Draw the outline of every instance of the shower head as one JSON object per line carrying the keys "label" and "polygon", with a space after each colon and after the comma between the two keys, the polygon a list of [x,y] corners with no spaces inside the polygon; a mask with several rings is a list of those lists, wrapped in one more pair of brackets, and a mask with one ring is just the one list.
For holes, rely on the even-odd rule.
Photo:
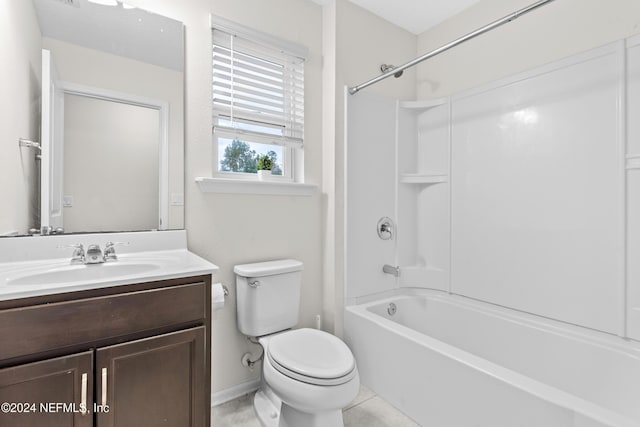
{"label": "shower head", "polygon": [[[382,73],[386,73],[396,68],[394,65],[386,64],[382,64],[380,67],[380,69]],[[394,72],[394,77],[397,78],[401,77],[403,73],[403,71],[402,70],[395,73]]]}

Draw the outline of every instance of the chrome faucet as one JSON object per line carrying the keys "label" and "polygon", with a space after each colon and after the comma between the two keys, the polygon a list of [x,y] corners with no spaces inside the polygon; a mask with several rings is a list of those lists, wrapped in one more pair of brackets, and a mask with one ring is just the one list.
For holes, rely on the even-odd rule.
{"label": "chrome faucet", "polygon": [[58,246],[59,249],[68,248],[72,248],[74,249],[70,263],[73,264],[85,264],[85,252],[84,248],[82,244],[73,244],[69,245]]}
{"label": "chrome faucet", "polygon": [[400,275],[400,267],[398,266],[393,266],[385,264],[384,266],[383,264],[383,272],[387,274],[390,274],[396,277],[399,277]]}
{"label": "chrome faucet", "polygon": [[120,245],[127,245],[130,243],[126,242],[107,242],[105,246],[104,253],[104,260],[107,261],[114,261],[118,259],[117,254],[116,256],[115,246]]}
{"label": "chrome faucet", "polygon": [[105,258],[103,254],[102,250],[99,245],[93,244],[88,246],[85,257],[85,264],[96,264],[105,262]]}
{"label": "chrome faucet", "polygon": [[104,251],[96,244],[89,245],[86,251],[86,253],[82,244],[76,244],[60,246],[57,248],[73,248],[74,250],[72,255],[71,264],[99,264],[117,260],[117,256],[115,250],[115,245],[128,245],[128,242],[107,242]]}
{"label": "chrome faucet", "polygon": [[383,240],[392,240],[394,232],[394,226],[393,222],[390,218],[386,217],[381,217],[377,224],[377,233],[379,238]]}

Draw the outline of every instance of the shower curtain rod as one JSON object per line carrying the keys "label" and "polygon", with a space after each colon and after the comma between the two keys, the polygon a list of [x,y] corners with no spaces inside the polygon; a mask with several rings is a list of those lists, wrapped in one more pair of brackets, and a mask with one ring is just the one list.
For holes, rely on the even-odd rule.
{"label": "shower curtain rod", "polygon": [[555,0],[540,0],[524,8],[510,14],[489,24],[463,36],[453,41],[397,67],[363,83],[357,86],[349,87],[348,92],[352,95],[365,88],[391,76],[450,49],[462,43],[500,26],[516,19],[521,16]]}

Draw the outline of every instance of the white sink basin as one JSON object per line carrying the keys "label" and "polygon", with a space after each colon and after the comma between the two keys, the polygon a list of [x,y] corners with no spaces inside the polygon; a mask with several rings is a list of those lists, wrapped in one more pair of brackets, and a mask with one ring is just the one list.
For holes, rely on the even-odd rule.
{"label": "white sink basin", "polygon": [[100,280],[112,280],[127,276],[151,272],[160,268],[160,264],[147,262],[124,262],[116,261],[102,264],[51,266],[19,273],[12,277],[8,277],[6,283],[9,286],[30,285],[56,285],[76,282],[80,282]]}

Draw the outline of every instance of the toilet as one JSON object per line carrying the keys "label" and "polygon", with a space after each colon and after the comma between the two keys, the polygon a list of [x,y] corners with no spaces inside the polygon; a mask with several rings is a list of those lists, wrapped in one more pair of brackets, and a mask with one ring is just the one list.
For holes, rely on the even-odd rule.
{"label": "toilet", "polygon": [[343,427],[342,409],[355,398],[359,390],[359,376],[353,355],[345,343],[333,335],[316,329],[292,329],[298,322],[302,271],[303,263],[296,260],[286,259],[235,266],[237,297],[237,318],[239,330],[245,335],[256,338],[263,349],[261,385],[254,398],[254,409],[262,425],[266,427]]}

